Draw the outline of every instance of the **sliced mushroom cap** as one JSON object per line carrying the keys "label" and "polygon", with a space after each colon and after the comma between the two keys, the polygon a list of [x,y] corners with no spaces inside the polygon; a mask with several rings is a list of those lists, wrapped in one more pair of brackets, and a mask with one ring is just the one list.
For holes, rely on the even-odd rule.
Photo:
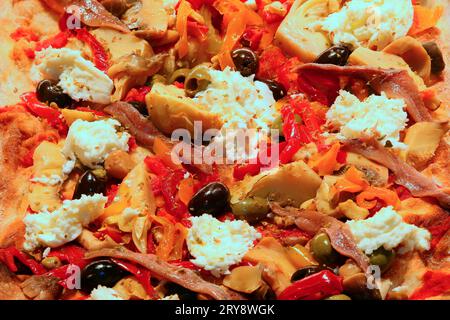
{"label": "sliced mushroom cap", "polygon": [[347,164],[352,165],[357,169],[364,173],[365,179],[370,182],[371,185],[380,187],[384,186],[388,183],[389,171],[386,167],[379,165],[374,162],[367,159],[362,156],[348,151],[346,159]]}
{"label": "sliced mushroom cap", "polygon": [[382,50],[385,52],[396,55],[400,57],[408,64],[412,71],[416,72],[420,76],[422,77],[425,82],[429,82],[431,71],[431,61],[430,57],[425,49],[422,45],[421,42],[416,39],[409,36],[405,36],[394,41]]}
{"label": "sliced mushroom cap", "polygon": [[149,40],[161,38],[166,34],[169,22],[169,16],[165,9],[164,10],[163,0],[140,0],[123,14],[122,21],[131,29],[135,30],[135,34],[138,36]]}
{"label": "sliced mushroom cap", "polygon": [[99,0],[99,1],[103,6],[103,7],[117,17],[120,17],[125,11],[129,9],[136,0]]}
{"label": "sliced mushroom cap", "polygon": [[262,284],[262,268],[259,266],[241,266],[233,269],[230,274],[225,276],[223,280],[223,285],[233,290],[244,293],[250,294],[257,290]]}

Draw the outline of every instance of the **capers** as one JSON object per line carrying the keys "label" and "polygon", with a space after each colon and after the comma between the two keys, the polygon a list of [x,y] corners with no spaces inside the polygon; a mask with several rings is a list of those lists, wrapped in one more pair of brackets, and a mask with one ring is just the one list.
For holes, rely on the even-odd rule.
{"label": "capers", "polygon": [[129,104],[131,104],[134,108],[138,110],[140,114],[142,114],[144,116],[148,116],[148,110],[146,104],[142,102],[134,101],[130,101]]}
{"label": "capers", "polygon": [[225,212],[228,207],[230,194],[228,188],[223,184],[219,182],[212,182],[207,185],[198,191],[191,199],[188,204],[188,208],[189,212],[193,215],[210,214],[214,216],[217,216]]}
{"label": "capers", "polygon": [[338,257],[338,253],[334,250],[332,246],[329,238],[326,233],[319,233],[311,240],[310,244],[310,248],[315,259],[320,263],[327,265],[335,263]]}
{"label": "capers", "polygon": [[445,68],[445,64],[442,53],[435,41],[429,41],[431,42],[426,42],[422,44],[425,49],[430,57],[431,61],[431,72],[434,74],[438,74],[442,72]]}
{"label": "capers", "polygon": [[116,264],[109,260],[99,260],[93,262],[89,264],[82,270],[81,279],[81,286],[83,291],[87,292],[91,292],[92,290],[100,285],[108,287],[112,287],[119,281],[128,273]]}
{"label": "capers", "polygon": [[256,80],[266,84],[272,92],[274,99],[277,101],[281,99],[286,96],[286,90],[282,84],[273,80],[258,79]]}
{"label": "capers", "polygon": [[381,247],[376,250],[369,256],[370,262],[372,265],[376,265],[380,267],[381,272],[384,272],[389,269],[393,262],[395,257],[395,252],[392,250],[387,250],[382,247]]}
{"label": "capers", "polygon": [[240,48],[232,51],[231,56],[236,68],[236,70],[240,72],[242,76],[247,77],[256,73],[257,69],[258,69],[259,59],[256,53],[250,49],[243,47],[245,48]]}
{"label": "capers", "polygon": [[194,97],[198,92],[206,90],[206,89],[211,82],[211,78],[209,73],[210,65],[205,63],[196,66],[190,71],[185,80],[185,91],[186,95],[190,97]]}
{"label": "capers", "polygon": [[334,295],[327,298],[324,300],[350,300],[352,299],[348,296],[344,294],[337,294],[339,295]]}
{"label": "capers", "polygon": [[310,265],[312,266],[307,266],[299,269],[291,275],[291,282],[293,282],[297,281],[324,270],[329,270],[333,272],[332,269],[326,267],[326,266],[314,265]]}
{"label": "capers", "polygon": [[265,217],[269,213],[270,209],[267,199],[259,197],[249,197],[231,205],[232,211],[237,218],[246,220],[250,222],[255,222]]}
{"label": "capers", "polygon": [[349,47],[345,45],[340,44],[331,47],[320,54],[318,58],[317,58],[315,62],[319,64],[331,64],[340,66],[344,66],[346,64],[349,57],[351,53],[351,51]]}
{"label": "capers", "polygon": [[49,80],[42,80],[37,84],[36,94],[39,101],[44,102],[49,104],[52,103],[56,103],[59,107],[64,108],[69,106],[72,104],[72,100],[70,96],[64,93],[62,88]]}
{"label": "capers", "polygon": [[106,187],[105,180],[98,177],[91,171],[86,171],[80,178],[74,193],[73,199],[80,199],[82,195],[86,195],[103,194]]}

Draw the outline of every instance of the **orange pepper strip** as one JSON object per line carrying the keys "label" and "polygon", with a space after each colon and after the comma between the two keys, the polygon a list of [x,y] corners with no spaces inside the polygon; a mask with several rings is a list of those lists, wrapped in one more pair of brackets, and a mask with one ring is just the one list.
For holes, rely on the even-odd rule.
{"label": "orange pepper strip", "polygon": [[218,55],[218,60],[222,70],[228,67],[233,68],[235,67],[230,53],[246,29],[247,25],[262,25],[264,20],[255,12],[249,9],[245,4],[238,0],[219,0],[214,3],[215,8],[224,16],[223,20],[223,24],[226,28],[226,31],[221,49]]}
{"label": "orange pepper strip", "polygon": [[185,0],[181,0],[178,10],[175,28],[176,28],[180,36],[178,41],[175,46],[178,52],[178,58],[182,58],[187,55],[188,51],[188,36],[187,25],[189,15],[194,11],[191,6],[189,2]]}
{"label": "orange pepper strip", "polygon": [[183,255],[183,249],[186,237],[187,237],[187,228],[186,228],[180,223],[176,223],[175,228],[176,235],[175,236],[175,242],[172,251],[170,255],[170,260],[181,260]]}
{"label": "orange pepper strip", "polygon": [[182,180],[179,185],[178,197],[185,205],[189,205],[188,204],[194,194],[194,181],[192,177],[188,177],[190,178],[184,179]]}
{"label": "orange pepper strip", "polygon": [[353,193],[360,192],[366,189],[370,185],[363,177],[363,173],[357,169],[352,165],[346,172],[343,177],[336,182],[334,186],[338,196],[342,192],[348,192]]}
{"label": "orange pepper strip", "polygon": [[165,218],[160,216],[150,215],[150,219],[161,225],[163,228],[163,235],[161,240],[156,249],[156,255],[164,261],[168,261],[171,253],[173,249],[175,241],[175,225]]}
{"label": "orange pepper strip", "polygon": [[434,8],[429,8],[419,5],[414,5],[414,18],[413,23],[408,33],[410,35],[415,35],[419,33],[435,26],[441,17],[443,13],[443,6],[438,6]]}
{"label": "orange pepper strip", "polygon": [[173,170],[183,169],[182,168],[181,164],[177,164],[172,161],[171,154],[171,147],[161,139],[159,138],[155,138],[153,147],[153,151],[162,161],[165,165]]}
{"label": "orange pepper strip", "polygon": [[389,205],[394,207],[394,209],[398,208],[400,204],[400,200],[396,192],[384,188],[374,187],[370,186],[364,191],[357,195],[356,200],[357,205],[363,208],[372,209],[377,203],[377,199],[384,201],[389,207]]}
{"label": "orange pepper strip", "polygon": [[332,174],[335,170],[339,168],[339,164],[337,160],[338,153],[340,149],[340,144],[341,143],[337,142],[332,145],[332,146],[326,153],[322,155],[317,159],[313,161],[312,166],[318,173],[320,176],[328,175]]}

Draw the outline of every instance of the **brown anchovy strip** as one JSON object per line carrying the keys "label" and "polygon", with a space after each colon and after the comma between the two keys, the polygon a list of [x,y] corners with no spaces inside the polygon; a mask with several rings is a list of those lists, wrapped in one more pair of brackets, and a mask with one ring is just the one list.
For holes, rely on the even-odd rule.
{"label": "brown anchovy strip", "polygon": [[105,249],[89,252],[86,254],[86,258],[89,259],[99,257],[110,257],[128,260],[137,263],[151,271],[156,277],[164,279],[177,284],[189,290],[207,295],[217,300],[240,300],[245,299],[239,293],[229,291],[225,288],[204,280],[196,273],[192,270],[180,266],[176,266],[161,260],[156,255],[150,254],[146,254],[136,253],[123,247],[118,247],[113,249]]}

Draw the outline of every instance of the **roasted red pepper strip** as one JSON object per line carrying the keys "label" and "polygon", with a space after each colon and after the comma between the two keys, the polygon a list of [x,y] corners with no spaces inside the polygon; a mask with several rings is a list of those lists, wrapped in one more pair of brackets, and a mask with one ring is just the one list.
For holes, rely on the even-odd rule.
{"label": "roasted red pepper strip", "polygon": [[148,295],[152,298],[157,298],[157,295],[155,290],[151,284],[150,279],[151,281],[151,274],[149,270],[131,263],[123,261],[124,260],[115,259],[111,259],[111,260],[124,270],[129,272],[134,275],[137,281],[142,284]]}
{"label": "roasted red pepper strip", "polygon": [[151,88],[148,86],[141,86],[143,87],[132,88],[127,94],[124,100],[124,101],[129,102],[138,102],[145,103],[145,98],[146,94],[150,92]]}
{"label": "roasted red pepper strip", "polygon": [[44,274],[47,270],[40,264],[35,260],[24,253],[13,247],[6,248],[0,249],[0,261],[4,263],[12,273],[19,271],[18,270],[16,263],[13,259],[16,259],[30,269],[33,274],[39,275]]}
{"label": "roasted red pepper strip", "polygon": [[187,22],[187,26],[188,34],[194,37],[200,41],[202,42],[206,40],[209,28],[207,26],[196,21],[188,20]]}
{"label": "roasted red pepper strip", "polygon": [[90,33],[85,28],[75,29],[75,37],[89,46],[92,52],[95,66],[100,70],[105,71],[109,68],[108,55],[99,41]]}
{"label": "roasted red pepper strip", "polygon": [[39,101],[36,96],[35,92],[29,92],[21,95],[20,98],[25,104],[27,108],[33,115],[46,119],[53,128],[57,129],[62,136],[66,135],[68,131],[68,127],[64,120],[63,116],[59,110],[51,107]]}
{"label": "roasted red pepper strip", "polygon": [[84,256],[86,252],[84,248],[74,245],[67,245],[57,249],[52,249],[48,255],[48,257],[57,257],[61,262],[65,263],[74,264],[81,268],[85,267],[88,264],[89,260],[85,259]]}
{"label": "roasted red pepper strip", "polygon": [[35,52],[37,52],[50,47],[57,49],[65,47],[67,45],[70,34],[68,31],[63,31],[50,38],[44,40],[37,43],[35,48]]}
{"label": "roasted red pepper strip", "polygon": [[339,294],[343,291],[342,278],[328,270],[324,270],[302,279],[295,282],[284,290],[277,298],[279,300],[319,300],[329,296]]}

